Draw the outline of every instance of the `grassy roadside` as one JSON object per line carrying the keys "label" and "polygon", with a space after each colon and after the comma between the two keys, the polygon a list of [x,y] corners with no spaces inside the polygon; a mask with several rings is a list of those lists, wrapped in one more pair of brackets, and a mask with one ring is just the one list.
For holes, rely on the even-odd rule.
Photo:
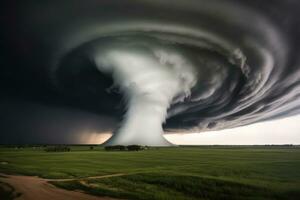
{"label": "grassy roadside", "polygon": [[63,182],[54,182],[53,184],[59,187],[70,190],[81,190],[93,195],[108,196],[119,198],[148,200],[149,199],[158,199],[162,200],[167,199],[189,200],[198,199],[209,199],[213,200],[226,199],[230,200],[249,199],[296,199],[300,196],[300,191],[294,191],[295,193],[286,194],[286,193],[273,190],[271,188],[255,186],[236,182],[213,178],[208,178],[170,174],[144,173],[139,174],[101,179],[81,181]]}

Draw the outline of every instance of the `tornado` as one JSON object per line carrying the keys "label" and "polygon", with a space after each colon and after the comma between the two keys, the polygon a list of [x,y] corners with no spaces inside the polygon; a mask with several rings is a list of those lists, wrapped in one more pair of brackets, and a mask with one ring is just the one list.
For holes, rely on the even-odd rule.
{"label": "tornado", "polygon": [[173,52],[169,50],[156,47],[152,44],[143,42],[135,42],[135,44],[128,45],[118,42],[118,47],[113,47],[98,51],[95,57],[96,66],[99,70],[112,76],[114,81],[114,87],[117,87],[123,95],[127,110],[120,128],[115,133],[111,139],[104,144],[107,145],[129,145],[136,144],[152,146],[167,146],[171,144],[163,137],[163,130],[162,125],[165,121],[167,113],[167,109],[176,102],[183,101],[190,96],[190,90],[196,83],[197,76],[190,63],[181,55],[177,52]]}
{"label": "tornado", "polygon": [[[54,143],[83,142],[81,135],[92,133],[112,133],[112,137],[103,145],[127,145],[136,144],[154,146],[165,146],[172,145],[162,135],[178,132],[182,134],[207,132],[232,128],[300,114],[300,30],[299,0],[282,1],[236,0],[219,1],[215,0],[150,0],[130,1],[106,0],[72,1],[62,0],[58,2],[47,0],[41,4],[33,0],[15,3],[7,0],[2,7],[1,31],[0,82],[4,105],[9,105],[17,99],[23,103],[37,104],[44,108],[44,115],[52,118],[51,127],[60,127],[46,134]],[[10,127],[5,130],[12,130],[12,136],[3,137],[8,143],[17,140],[26,142],[26,132],[36,141],[41,141],[47,129],[39,123],[39,115],[32,117],[29,113],[27,120],[36,122],[29,131],[23,120],[20,127]],[[3,118],[9,117],[14,121],[15,105],[5,106],[6,113]],[[2,124],[7,127],[10,122]]]}

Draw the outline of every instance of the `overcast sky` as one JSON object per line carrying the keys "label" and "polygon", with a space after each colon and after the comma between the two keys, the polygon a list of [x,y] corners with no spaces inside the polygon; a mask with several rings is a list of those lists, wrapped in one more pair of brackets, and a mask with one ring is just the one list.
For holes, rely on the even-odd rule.
{"label": "overcast sky", "polygon": [[166,138],[173,143],[177,144],[194,145],[211,145],[215,144],[224,145],[230,145],[228,144],[237,145],[268,144],[300,144],[300,115],[296,116],[267,122],[263,122],[237,128],[218,131],[214,131],[202,133],[184,134],[179,134],[165,135]]}

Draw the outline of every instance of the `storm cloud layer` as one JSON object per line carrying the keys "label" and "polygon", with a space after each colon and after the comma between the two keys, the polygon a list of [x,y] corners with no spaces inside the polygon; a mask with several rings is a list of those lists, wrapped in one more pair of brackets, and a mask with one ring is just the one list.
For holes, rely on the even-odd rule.
{"label": "storm cloud layer", "polygon": [[[276,0],[270,1],[248,0],[241,1],[233,0],[220,1],[214,0],[193,0],[171,1],[164,0],[116,1],[112,0],[102,1],[95,0],[83,1],[76,0],[50,1],[35,1],[7,1],[1,8],[1,39],[0,72],[1,94],[0,109],[2,109],[0,117],[1,140],[5,143],[22,142],[44,142],[48,141],[62,143],[81,141],[72,138],[73,132],[68,130],[72,123],[64,123],[74,118],[70,112],[83,117],[75,120],[77,126],[86,126],[87,115],[93,116],[89,128],[92,132],[115,131],[120,123],[128,118],[128,91],[133,91],[122,88],[124,81],[114,77],[112,72],[107,72],[106,66],[122,66],[127,63],[129,72],[141,70],[140,73],[151,74],[153,68],[145,68],[134,70],[134,65],[127,59],[131,57],[144,65],[151,64],[162,69],[172,66],[184,66],[175,76],[191,70],[194,77],[185,78],[169,97],[150,100],[162,102],[167,110],[161,115],[165,119],[159,119],[163,124],[164,131],[197,132],[225,129],[293,115],[300,113],[300,18],[298,12],[300,4],[297,0]],[[48,139],[41,139],[44,132],[34,127],[41,125],[27,108],[26,115],[18,118],[25,108],[18,109],[27,102],[33,108],[40,105],[47,108],[39,110],[45,121],[49,118],[54,119],[53,115],[47,116],[48,110],[53,107],[57,108],[55,116],[64,118],[54,125],[60,127],[58,133],[46,133]],[[24,120],[33,122],[30,128],[24,126],[14,127],[14,123]],[[154,96],[160,96],[159,89],[165,87],[160,85],[151,91]],[[158,76],[149,77],[149,82],[160,83]],[[136,81],[137,87],[149,84]],[[33,140],[23,139],[29,134]],[[64,133],[69,136],[62,140]],[[100,126],[96,123],[98,117]]]}

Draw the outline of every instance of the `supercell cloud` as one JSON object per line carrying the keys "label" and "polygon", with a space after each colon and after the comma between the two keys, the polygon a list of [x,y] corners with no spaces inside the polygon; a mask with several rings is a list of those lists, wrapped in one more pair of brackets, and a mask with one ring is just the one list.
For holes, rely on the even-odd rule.
{"label": "supercell cloud", "polygon": [[297,0],[280,1],[239,0],[193,0],[171,1],[165,0],[117,1],[113,0],[101,1],[97,0],[83,1],[35,1],[7,1],[1,8],[0,79],[1,86],[0,115],[1,143],[33,142],[48,143],[68,143],[85,142],[79,134],[89,132],[114,132],[113,136],[106,144],[123,144],[170,145],[162,136],[163,131],[198,132],[230,128],[293,115],[300,113],[300,19],[298,12],[300,4]]}

